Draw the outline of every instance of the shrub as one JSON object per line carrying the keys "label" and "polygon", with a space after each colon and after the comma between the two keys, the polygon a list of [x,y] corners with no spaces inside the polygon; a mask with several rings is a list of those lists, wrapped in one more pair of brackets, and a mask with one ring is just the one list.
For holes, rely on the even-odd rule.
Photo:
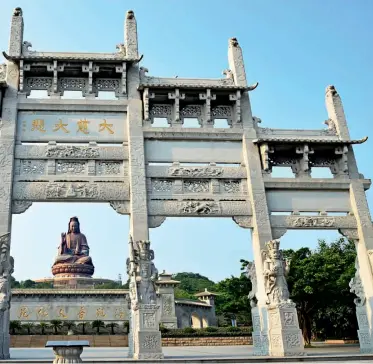
{"label": "shrub", "polygon": [[228,336],[232,337],[237,336],[251,336],[252,331],[250,327],[238,328],[227,330],[228,328],[223,327],[219,328],[213,327],[208,327],[201,329],[196,329],[189,327],[182,329],[168,329],[168,332],[162,333],[162,337],[180,337],[178,338],[187,337],[224,337]]}
{"label": "shrub", "polygon": [[159,328],[160,332],[163,334],[168,332],[170,330],[164,326],[161,324],[160,323]]}
{"label": "shrub", "polygon": [[192,334],[196,333],[196,330],[194,328],[190,327],[187,327],[181,330],[183,330],[183,333],[188,334]]}
{"label": "shrub", "polygon": [[230,326],[231,327],[227,327],[226,330],[228,332],[238,332],[242,330],[238,327]]}

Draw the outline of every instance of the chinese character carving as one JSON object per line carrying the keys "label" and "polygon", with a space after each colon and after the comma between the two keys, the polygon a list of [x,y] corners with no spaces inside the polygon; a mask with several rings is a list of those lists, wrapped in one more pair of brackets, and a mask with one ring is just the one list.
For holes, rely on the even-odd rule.
{"label": "chinese character carving", "polygon": [[105,317],[106,315],[104,309],[101,307],[97,309],[96,312],[96,317]]}
{"label": "chinese character carving", "polygon": [[99,132],[101,132],[105,130],[105,129],[108,130],[109,134],[114,134],[114,131],[112,130],[113,124],[108,124],[105,118],[104,120],[103,118],[104,122],[99,124]]}
{"label": "chinese character carving", "polygon": [[41,307],[41,308],[37,310],[37,314],[38,318],[42,318],[41,319],[48,317],[48,313],[46,309],[43,307]]}
{"label": "chinese character carving", "polygon": [[81,132],[85,134],[89,134],[88,127],[89,121],[85,119],[80,119],[77,123],[78,128],[77,132]]}
{"label": "chinese character carving", "polygon": [[23,306],[21,306],[18,315],[19,320],[20,319],[25,319],[29,318],[30,312],[28,308],[29,307]]}
{"label": "chinese character carving", "polygon": [[81,321],[82,320],[84,319],[86,314],[86,310],[84,306],[81,306],[79,311],[78,313],[78,317]]}
{"label": "chinese character carving", "polygon": [[32,126],[31,131],[39,131],[43,133],[46,132],[45,127],[45,123],[43,119],[36,119],[32,121]]}
{"label": "chinese character carving", "polygon": [[67,316],[64,309],[62,308],[59,310],[58,317],[65,319],[67,318]]}
{"label": "chinese character carving", "polygon": [[125,313],[123,309],[119,308],[115,309],[115,318],[122,320],[125,318]]}
{"label": "chinese character carving", "polygon": [[62,123],[64,122],[60,119],[59,118],[59,122],[55,124],[55,129],[54,127],[53,132],[55,132],[59,130],[61,130],[66,133],[67,133],[71,132],[67,129],[68,124]]}

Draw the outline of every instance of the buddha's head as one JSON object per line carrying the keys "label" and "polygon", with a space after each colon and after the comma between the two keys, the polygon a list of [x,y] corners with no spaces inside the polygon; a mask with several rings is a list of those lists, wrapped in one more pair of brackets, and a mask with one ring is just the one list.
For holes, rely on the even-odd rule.
{"label": "buddha's head", "polygon": [[69,222],[68,233],[80,233],[80,225],[79,221],[77,217],[72,217]]}

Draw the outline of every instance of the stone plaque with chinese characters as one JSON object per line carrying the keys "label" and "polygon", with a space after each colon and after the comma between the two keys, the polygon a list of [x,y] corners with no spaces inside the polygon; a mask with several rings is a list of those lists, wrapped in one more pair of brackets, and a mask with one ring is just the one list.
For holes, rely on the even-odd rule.
{"label": "stone plaque with chinese characters", "polygon": [[127,140],[126,122],[127,118],[125,113],[117,114],[111,113],[98,113],[44,112],[20,112],[18,115],[17,128],[17,140],[24,142],[47,142],[51,141],[62,142],[69,142],[73,143],[94,141],[104,143],[121,143]]}

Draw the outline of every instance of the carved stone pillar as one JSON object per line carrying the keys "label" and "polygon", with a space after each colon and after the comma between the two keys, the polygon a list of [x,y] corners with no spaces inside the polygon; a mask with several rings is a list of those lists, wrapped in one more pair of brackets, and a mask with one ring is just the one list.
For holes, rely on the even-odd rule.
{"label": "carved stone pillar", "polygon": [[175,307],[175,301],[174,292],[175,286],[181,283],[172,279],[172,275],[164,272],[159,275],[159,279],[157,282],[157,289],[158,297],[160,305],[160,321],[164,327],[173,329],[177,329],[177,321]]}
{"label": "carved stone pillar", "polygon": [[[12,199],[11,195],[14,171],[14,159],[16,132],[17,106],[17,97],[19,82],[19,68],[17,64],[8,61],[6,69],[7,88],[4,96],[1,114],[2,118],[0,126],[0,193],[1,197],[0,202],[0,241],[6,237],[6,244],[1,243],[1,254],[3,258],[9,257],[10,245],[10,235],[12,220]],[[23,27],[22,10],[16,7],[12,18],[10,39],[9,44],[9,55],[20,55],[23,36]],[[1,311],[0,336],[0,359],[7,359],[10,357],[9,352],[9,315],[10,295],[8,295],[6,304],[2,304]],[[1,286],[2,288],[1,292],[5,294],[6,290],[10,283],[10,273],[0,273]]]}
{"label": "carved stone pillar", "polygon": [[137,58],[138,56],[138,43],[137,28],[137,24],[135,16],[133,11],[129,10],[126,14],[125,24],[124,29],[125,27],[125,42],[126,56],[130,58]]}
{"label": "carved stone pillar", "polygon": [[154,266],[151,261],[154,253],[149,251],[147,243],[149,234],[145,158],[144,139],[142,127],[143,121],[142,102],[138,92],[139,78],[139,72],[137,64],[128,69],[128,92],[129,96],[127,113],[129,181],[130,185],[130,234],[135,244],[130,247],[130,261],[132,268],[129,269],[130,285],[130,324],[129,341],[130,345],[129,356],[135,359],[157,359],[163,357],[161,346],[161,338],[159,330],[158,309],[155,296],[152,292],[154,278],[152,272]]}
{"label": "carved stone pillar", "polygon": [[331,85],[326,88],[325,99],[326,108],[328,113],[329,123],[333,123],[338,134],[341,139],[346,140],[350,139],[350,137],[346,119],[341,99],[335,87]]}
{"label": "carved stone pillar", "polygon": [[243,142],[243,155],[247,173],[247,179],[248,191],[251,203],[253,217],[252,222],[253,227],[252,232],[252,242],[255,265],[255,272],[257,279],[257,286],[255,294],[258,303],[252,312],[256,325],[253,325],[253,335],[254,355],[269,355],[268,320],[267,309],[263,270],[262,252],[265,248],[265,243],[272,239],[271,228],[262,173],[258,173],[261,169],[261,164],[258,150],[253,142],[253,139],[247,136],[248,132],[245,131]]}
{"label": "carved stone pillar", "polygon": [[[266,244],[272,240],[272,232],[270,220],[270,213],[268,209],[266,195],[263,178],[259,152],[253,141],[256,135],[250,135],[250,131],[245,131],[243,141],[243,155],[247,173],[247,179],[248,191],[251,203],[252,211],[252,241],[255,265],[256,285],[255,297],[256,299],[255,305],[252,304],[253,334],[254,355],[288,356],[295,355],[303,355],[304,349],[303,341],[299,328],[297,314],[294,303],[290,302],[284,302],[268,305],[268,289],[266,281],[265,263],[263,254],[267,249]],[[273,315],[278,315],[280,318],[279,324],[269,321]],[[291,323],[285,320],[285,317],[291,316]],[[275,233],[283,233],[286,231],[276,232]]]}
{"label": "carved stone pillar", "polygon": [[11,26],[8,52],[9,56],[20,57],[22,53],[23,35],[24,26],[23,19],[23,13],[21,8],[15,8],[13,14],[11,21]]}
{"label": "carved stone pillar", "polygon": [[[359,325],[359,329],[360,347],[363,352],[373,353],[373,276],[372,272],[373,262],[373,228],[372,221],[368,206],[362,181],[358,180],[351,180],[350,187],[350,197],[352,212],[356,218],[357,228],[356,232],[347,230],[340,230],[340,232],[350,239],[357,241],[356,245],[358,264],[358,270],[361,283],[359,281],[359,290],[363,292],[356,293],[361,301],[365,301],[363,308],[357,308],[357,312]],[[359,315],[366,314],[366,321],[364,317],[360,319]],[[360,339],[360,331],[362,335]],[[369,331],[369,337],[367,333]]]}

